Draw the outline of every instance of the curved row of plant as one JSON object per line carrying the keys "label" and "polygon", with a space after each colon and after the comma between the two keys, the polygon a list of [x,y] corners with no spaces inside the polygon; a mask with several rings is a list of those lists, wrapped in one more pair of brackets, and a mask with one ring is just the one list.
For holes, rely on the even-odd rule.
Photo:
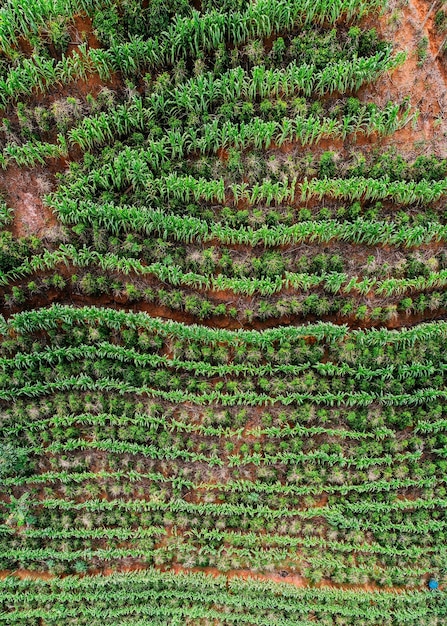
{"label": "curved row of plant", "polygon": [[[85,45],[79,46],[78,51],[71,56],[64,56],[60,62],[37,56],[23,60],[18,66],[10,70],[5,78],[0,78],[0,101],[3,107],[23,95],[30,95],[35,87],[42,91],[55,84],[63,84],[80,77],[85,78],[95,70],[99,73],[101,80],[108,80],[112,71],[118,69],[125,73],[142,71],[141,66],[156,69],[188,55],[208,51],[229,40],[236,45],[253,37],[269,36],[273,32],[278,32],[293,28],[295,23],[312,21],[318,15],[322,22],[327,21],[334,23],[342,15],[347,13],[352,17],[376,10],[383,3],[361,0],[354,2],[338,1],[329,7],[325,1],[311,3],[307,0],[296,0],[292,3],[285,1],[263,0],[255,5],[250,5],[245,13],[221,13],[214,11],[202,16],[197,12],[190,18],[177,19],[162,37],[145,41],[137,38],[133,43],[114,46],[109,50],[89,48]],[[10,49],[12,22],[18,19],[23,23],[26,19],[26,14],[16,12],[5,24],[6,49]],[[12,34],[12,41],[16,41],[16,33]]]}
{"label": "curved row of plant", "polygon": [[[190,128],[186,132],[170,131],[161,139],[150,141],[144,150],[126,149],[120,154],[114,167],[102,168],[101,175],[116,182],[123,178],[133,182],[134,168],[130,168],[130,160],[139,161],[143,159],[148,166],[156,172],[161,166],[192,152],[213,153],[231,146],[240,149],[251,147],[268,149],[273,144],[279,147],[288,142],[298,142],[303,145],[317,143],[323,138],[344,139],[349,135],[378,133],[380,135],[390,134],[405,126],[414,116],[409,109],[402,112],[400,106],[390,103],[383,109],[362,107],[357,113],[346,115],[339,120],[332,118],[320,118],[312,115],[284,118],[280,121],[264,121],[258,117],[253,118],[250,122],[238,124],[227,121],[222,124],[218,118],[198,129]],[[68,146],[65,137],[59,135],[57,144],[35,141],[26,142],[22,146],[12,142],[4,148],[2,158],[2,167],[5,168],[13,162],[20,166],[32,166],[38,163],[44,164],[46,160],[68,156]],[[79,145],[83,150],[90,149],[103,142],[114,130],[113,124],[98,123],[94,118],[89,125],[84,119],[83,128],[70,129],[70,145]],[[98,180],[97,168],[84,181],[93,192],[93,184]]]}

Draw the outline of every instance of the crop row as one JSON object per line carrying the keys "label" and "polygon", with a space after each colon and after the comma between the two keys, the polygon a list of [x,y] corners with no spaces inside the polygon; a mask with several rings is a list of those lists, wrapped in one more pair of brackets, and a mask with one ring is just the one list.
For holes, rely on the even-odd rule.
{"label": "crop row", "polygon": [[[149,167],[155,171],[173,159],[178,159],[190,152],[215,153],[221,149],[231,146],[240,149],[251,147],[268,149],[272,144],[280,147],[287,142],[299,142],[303,145],[318,143],[322,138],[344,139],[349,135],[376,133],[380,135],[390,134],[405,126],[413,116],[409,109],[401,114],[401,106],[390,103],[383,109],[373,108],[369,110],[362,108],[355,114],[348,114],[339,119],[299,115],[292,118],[287,117],[279,121],[275,120],[265,121],[256,116],[249,122],[238,124],[227,121],[222,124],[218,119],[204,125],[199,129],[189,128],[183,133],[171,130],[161,139],[150,141],[144,151],[127,148],[122,151],[112,167],[102,168],[99,174],[96,167],[83,180],[90,190],[100,180],[112,179],[115,186],[123,179],[132,183],[138,182],[138,168],[136,162],[143,158]],[[2,165],[5,169],[12,161],[21,166],[31,166],[37,163],[44,164],[46,159],[64,157],[68,155],[68,145],[64,135],[59,135],[57,144],[32,141],[20,145],[9,143],[3,150]],[[97,120],[91,119],[90,123],[84,119],[83,127],[70,129],[70,144],[80,146],[83,150],[90,149],[99,144],[115,130],[120,134],[126,134],[126,130],[121,125],[116,127],[99,124]],[[130,168],[131,158],[135,166]]]}
{"label": "crop row", "polygon": [[284,277],[246,278],[228,277],[222,274],[216,276],[204,275],[192,272],[185,273],[180,266],[158,262],[147,265],[132,257],[123,257],[113,253],[104,254],[84,248],[77,249],[72,244],[63,244],[54,252],[45,251],[41,256],[36,255],[18,267],[5,274],[0,272],[0,284],[6,285],[19,278],[36,272],[51,270],[62,264],[75,267],[96,267],[104,271],[116,271],[126,275],[131,274],[155,277],[162,282],[175,286],[185,286],[200,290],[216,291],[227,290],[235,294],[250,296],[257,294],[265,296],[288,290],[301,291],[305,292],[319,287],[332,294],[339,293],[349,294],[353,292],[361,295],[372,294],[379,296],[401,295],[409,292],[443,288],[447,283],[447,270],[432,272],[427,276],[420,276],[416,278],[391,278],[381,281],[374,277],[349,276],[345,273],[337,272],[325,273],[321,275],[290,272],[286,271]]}
{"label": "crop row", "polygon": [[[272,204],[293,203],[298,196],[303,203],[315,198],[320,200],[327,196],[335,199],[358,200],[383,200],[388,199],[399,204],[430,203],[439,200],[447,191],[447,181],[392,181],[385,179],[373,179],[361,177],[353,177],[346,179],[304,179],[301,183],[295,179],[282,182],[265,181],[250,188],[246,183],[233,184],[230,188],[234,204],[245,199],[251,206],[262,201],[268,206]],[[184,202],[204,200],[210,202],[228,203],[225,181],[222,177],[211,181],[201,178],[196,178],[192,175],[184,176],[170,174],[162,178],[155,178],[149,175],[145,181],[151,193],[157,194],[163,199]]]}
{"label": "crop row", "polygon": [[166,391],[146,385],[135,385],[125,381],[103,376],[97,380],[87,375],[80,375],[63,378],[56,378],[50,382],[24,383],[23,385],[0,390],[0,400],[9,400],[21,397],[36,397],[46,394],[72,390],[85,391],[117,391],[124,394],[135,394],[165,400],[169,402],[190,403],[200,406],[210,405],[215,403],[224,407],[245,405],[250,406],[258,406],[279,405],[288,406],[292,405],[299,406],[309,401],[328,406],[368,406],[377,402],[385,405],[400,406],[413,406],[441,401],[447,399],[447,390],[428,386],[409,393],[402,392],[397,394],[393,393],[346,392],[330,393],[304,393],[290,392],[285,395],[279,393],[273,396],[267,393],[258,393],[251,391],[241,391],[236,390],[232,393],[228,393],[217,390],[210,390],[208,385],[198,385],[209,390],[203,393],[184,392],[178,389]]}
{"label": "crop row", "polygon": [[198,341],[211,344],[226,343],[236,345],[241,342],[251,346],[264,347],[272,346],[277,342],[281,343],[293,340],[309,339],[334,345],[345,340],[355,341],[354,347],[358,350],[365,346],[371,347],[391,345],[397,350],[420,343],[424,344],[429,341],[443,342],[447,336],[447,325],[444,321],[422,324],[409,329],[395,330],[380,329],[349,331],[347,327],[323,322],[296,327],[283,327],[266,330],[262,332],[242,330],[230,331],[223,329],[210,329],[202,326],[186,325],[176,322],[152,318],[143,313],[124,312],[98,307],[85,307],[77,308],[53,304],[51,307],[20,313],[13,316],[7,322],[0,318],[1,323],[0,330],[2,335],[7,337],[10,331],[18,333],[31,333],[43,330],[55,330],[61,327],[70,328],[75,324],[82,324],[95,327],[99,324],[116,332],[122,328],[149,330],[164,338],[170,336],[188,341]]}
{"label": "crop row", "polygon": [[[5,603],[12,603],[16,611],[2,617],[12,624],[27,623],[34,618],[41,618],[50,624],[74,616],[80,624],[115,623],[118,618],[121,624],[145,624],[150,617],[153,624],[166,623],[154,621],[158,616],[175,623],[182,623],[189,618],[198,623],[203,618],[218,620],[224,624],[271,624],[271,611],[275,610],[276,619],[281,626],[291,626],[298,622],[304,626],[314,623],[312,616],[323,619],[329,614],[352,625],[360,614],[367,625],[383,624],[384,618],[392,624],[409,624],[425,626],[431,618],[445,615],[442,605],[435,596],[422,592],[397,594],[383,591],[374,593],[372,604],[370,592],[333,589],[295,589],[291,586],[251,579],[244,581],[236,579],[227,580],[222,576],[208,580],[207,576],[192,574],[170,574],[149,570],[143,573],[138,572],[125,576],[116,574],[106,578],[63,578],[64,585],[58,585],[53,581],[22,584],[13,579],[6,583],[12,592],[5,597]],[[124,620],[131,615],[131,621]]]}
{"label": "crop row", "polygon": [[[168,478],[157,472],[144,473],[132,471],[68,472],[62,470],[22,477],[9,477],[3,479],[4,486],[17,487],[27,485],[52,484],[60,482],[64,485],[113,480],[117,481],[122,480],[124,485],[128,480],[136,490],[140,482],[148,480],[152,482],[160,483],[160,489],[166,486],[176,489],[218,491],[229,493],[244,493],[248,494],[259,493],[296,496],[320,496],[324,493],[332,495],[345,495],[353,493],[380,493],[415,488],[425,489],[447,483],[442,477],[416,478],[402,478],[378,480],[364,484],[336,485],[332,484],[310,485],[297,485],[291,484],[254,482],[243,480],[230,480],[226,483],[209,483],[203,482],[195,483],[191,480],[178,477]],[[28,452],[32,450],[21,449],[21,452]],[[30,537],[35,535],[30,528]],[[397,460],[402,463],[402,458]],[[314,462],[313,456],[310,460]]]}
{"label": "crop row", "polygon": [[[262,0],[249,8],[246,13],[219,13],[214,11],[201,17],[197,12],[192,18],[178,19],[160,39],[152,39],[145,42],[138,38],[133,43],[113,46],[109,51],[79,45],[78,52],[69,57],[64,56],[58,63],[35,55],[31,60],[25,59],[17,67],[10,70],[5,79],[0,79],[0,101],[3,106],[16,99],[22,94],[30,94],[35,87],[42,91],[51,85],[67,83],[79,77],[85,78],[94,71],[98,72],[102,80],[109,78],[112,70],[119,69],[125,73],[138,70],[140,65],[147,67],[159,67],[191,53],[198,54],[201,49],[208,51],[228,39],[236,45],[254,36],[268,36],[273,32],[291,28],[303,16],[305,22],[310,21],[319,15],[322,21],[329,20],[333,23],[343,14],[356,15],[358,9],[361,13],[376,9],[382,3],[362,0],[338,0],[329,7],[324,0],[311,3],[307,0],[296,0],[292,3],[285,1]],[[10,36],[11,24],[3,34],[3,41]],[[6,49],[10,48],[11,41],[6,41]],[[21,20],[27,20],[20,11]],[[27,24],[21,24],[25,30]]]}
{"label": "crop row", "polygon": [[[351,552],[382,555],[392,557],[408,558],[412,560],[422,558],[434,549],[444,557],[445,548],[440,547],[432,548],[425,548],[413,545],[403,547],[392,545],[381,545],[377,543],[356,543],[326,540],[320,537],[296,537],[288,535],[263,533],[198,529],[193,529],[186,534],[200,545],[212,545],[224,543],[236,547],[288,547],[292,549],[307,548],[312,548],[333,553],[347,553]],[[26,538],[35,539],[82,539],[91,540],[102,539],[135,540],[147,538],[162,537],[168,533],[167,529],[162,526],[153,526],[136,528],[116,527],[58,529],[54,528],[27,528],[22,532]],[[9,528],[0,530],[2,534],[13,535],[15,530]]]}
{"label": "crop row", "polygon": [[[422,293],[413,298],[405,297],[400,300],[385,303],[376,300],[367,304],[360,303],[353,298],[338,296],[327,297],[315,293],[307,295],[283,295],[275,299],[261,299],[247,303],[240,297],[236,303],[226,304],[219,296],[214,297],[210,294],[206,297],[188,289],[163,288],[161,284],[150,286],[134,277],[124,281],[120,275],[81,272],[73,275],[70,281],[57,272],[46,277],[37,275],[28,283],[11,286],[11,291],[4,294],[4,302],[8,308],[17,309],[30,308],[38,293],[37,302],[41,302],[44,294],[50,291],[57,300],[64,302],[72,299],[83,301],[83,297],[101,296],[123,308],[125,302],[136,308],[140,302],[144,309],[169,318],[176,316],[180,310],[188,316],[187,320],[196,323],[201,320],[210,319],[220,327],[225,316],[242,324],[251,324],[255,321],[262,322],[276,320],[277,324],[288,323],[292,320],[325,317],[339,321],[345,320],[355,324],[366,324],[371,326],[390,325],[401,316],[418,315],[428,315],[431,319],[440,318],[447,307],[447,295],[437,291]],[[288,361],[283,350],[283,362]]]}
{"label": "crop row", "polygon": [[415,378],[434,375],[447,370],[447,363],[429,361],[398,364],[390,364],[384,367],[370,368],[360,363],[357,368],[345,363],[335,363],[331,362],[317,363],[305,362],[301,364],[286,364],[276,365],[271,363],[265,364],[236,363],[214,365],[200,359],[186,361],[161,355],[142,352],[134,348],[121,346],[109,342],[101,341],[97,343],[48,349],[31,353],[16,353],[13,358],[0,357],[0,367],[6,374],[11,369],[29,369],[39,366],[52,365],[84,359],[94,360],[105,359],[115,360],[121,363],[131,363],[137,367],[170,368],[179,371],[191,372],[199,376],[211,377],[238,376],[274,376],[280,374],[291,376],[297,376],[312,369],[321,376],[329,377],[348,376],[360,381],[367,381]]}
{"label": "crop row", "polygon": [[222,243],[231,245],[238,244],[254,246],[263,244],[269,246],[289,245],[307,242],[319,242],[324,243],[335,240],[372,245],[403,245],[407,247],[413,247],[434,242],[447,240],[447,226],[435,222],[411,227],[383,221],[371,221],[359,218],[351,222],[339,222],[335,220],[325,220],[305,221],[289,226],[282,225],[266,226],[256,229],[249,227],[234,228],[218,222],[211,223],[191,216],[181,216],[167,213],[160,209],[125,205],[121,207],[111,203],[98,204],[90,201],[76,201],[66,197],[54,200],[53,205],[57,212],[58,217],[64,224],[98,224],[114,233],[125,232],[141,232],[147,235],[158,234],[164,238],[170,237],[183,242],[207,242],[216,240]]}

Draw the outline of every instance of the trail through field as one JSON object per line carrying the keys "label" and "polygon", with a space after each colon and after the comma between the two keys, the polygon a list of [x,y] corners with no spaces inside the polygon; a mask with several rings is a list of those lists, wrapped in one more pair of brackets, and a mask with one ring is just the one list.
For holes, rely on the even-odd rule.
{"label": "trail through field", "polygon": [[[224,572],[214,567],[202,567],[188,568],[178,565],[176,565],[168,570],[177,573],[200,572],[217,577],[224,575],[229,579],[233,578],[252,579],[264,582],[286,583],[295,587],[300,588],[312,587],[313,588],[333,588],[346,590],[370,592],[389,592],[400,593],[409,590],[405,587],[382,587],[376,584],[371,583],[363,584],[339,584],[324,579],[317,583],[311,583],[309,579],[291,573],[286,570],[282,570],[278,572],[260,574],[249,570],[231,570]],[[415,587],[415,590],[419,588]]]}

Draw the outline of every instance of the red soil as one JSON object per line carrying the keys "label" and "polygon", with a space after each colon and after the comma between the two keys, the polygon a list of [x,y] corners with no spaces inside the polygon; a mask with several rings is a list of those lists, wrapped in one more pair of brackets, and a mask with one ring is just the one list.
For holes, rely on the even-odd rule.
{"label": "red soil", "polygon": [[39,572],[31,570],[27,570],[0,570],[0,580],[8,577],[13,575],[21,579],[46,580],[50,580],[56,577],[48,572]]}
{"label": "red soil", "polygon": [[[88,48],[98,49],[102,47],[94,33],[91,20],[88,16],[76,15],[74,21],[72,40],[73,43],[69,44],[67,55],[77,53],[79,44],[86,41]],[[112,89],[117,89],[121,88],[121,81],[119,77],[116,73],[112,75],[112,79],[107,83],[101,80],[98,74],[94,73],[87,77],[87,80],[79,79],[72,84],[67,86],[69,90],[73,91],[73,86],[77,95],[83,95],[92,94],[95,98],[104,85]]]}
{"label": "red soil", "polygon": [[[382,77],[379,81],[360,90],[360,94],[367,99],[382,105],[389,101],[401,101],[407,96],[411,96],[411,106],[420,109],[420,116],[414,128],[412,124],[380,142],[394,147],[403,154],[411,158],[423,152],[444,157],[447,153],[446,122],[443,118],[447,103],[445,67],[439,57],[435,59],[437,44],[433,37],[433,25],[434,11],[425,23],[431,2],[420,0],[410,0],[406,3],[391,0],[385,14],[377,21],[370,21],[370,26],[376,26],[381,36],[389,41],[393,41],[396,49],[407,51],[407,58],[404,64],[389,75]],[[425,35],[429,38],[428,55],[425,61],[419,66],[416,50],[418,44]]]}
{"label": "red soil", "polygon": [[74,16],[73,23],[71,30],[71,41],[68,47],[68,52],[76,48],[80,43],[86,42],[89,48],[93,48],[97,49],[101,47],[101,45],[96,36],[93,29],[92,20],[86,15],[77,14],[79,15]]}
{"label": "red soil", "polygon": [[8,206],[14,209],[14,218],[12,229],[15,236],[19,237],[33,235],[38,235],[42,237],[50,237],[57,227],[57,220],[50,209],[43,204],[42,196],[52,188],[48,171],[41,168],[33,170],[27,170],[11,165],[5,170],[0,172],[0,184],[5,193],[5,200]]}

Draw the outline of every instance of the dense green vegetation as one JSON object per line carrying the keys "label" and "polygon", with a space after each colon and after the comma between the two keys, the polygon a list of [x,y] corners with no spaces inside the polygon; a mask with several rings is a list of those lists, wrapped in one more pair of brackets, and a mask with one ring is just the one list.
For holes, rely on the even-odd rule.
{"label": "dense green vegetation", "polygon": [[[377,87],[415,51],[419,68],[429,53],[428,41],[409,53],[382,36],[376,17],[387,8],[382,0],[148,0],[33,0],[0,2],[0,366],[0,624],[55,625],[229,624],[426,626],[447,621],[443,588],[447,581],[447,358],[445,354],[447,294],[447,159],[427,148],[400,152],[397,137],[417,124],[419,113],[406,93],[387,101]],[[428,592],[427,580],[439,581],[440,591]],[[443,28],[439,10],[434,23]]]}
{"label": "dense green vegetation", "polygon": [[366,592],[341,591],[336,589],[295,589],[289,585],[210,577],[196,574],[172,575],[149,570],[142,574],[120,575],[112,577],[74,578],[70,577],[49,582],[9,580],[3,593],[10,607],[21,593],[20,608],[8,622],[12,624],[37,624],[40,617],[52,626],[60,623],[60,619],[73,620],[79,624],[118,624],[143,626],[149,622],[154,625],[175,624],[206,624],[215,619],[220,624],[253,624],[267,626],[274,623],[290,626],[298,624],[332,623],[329,616],[335,616],[337,623],[388,624],[425,624],[437,612],[441,621],[446,614],[439,595],[435,594],[428,598],[425,592],[408,593]]}
{"label": "dense green vegetation", "polygon": [[[22,260],[8,254],[0,265],[5,304],[17,311],[28,301],[54,290],[62,297],[102,296],[186,314],[197,320],[229,317],[243,324],[293,317],[299,320],[324,316],[374,324],[390,323],[401,313],[418,315],[446,308],[443,290],[446,280],[444,253],[426,257],[405,249],[444,239],[446,226],[441,202],[446,190],[446,161],[422,155],[410,163],[395,151],[358,153],[350,147],[358,136],[388,136],[418,117],[406,100],[381,106],[362,102],[352,92],[403,62],[404,54],[397,53],[372,30],[346,24],[344,19],[376,6],[359,2],[311,5],[301,2],[264,2],[238,8],[239,12],[177,15],[166,34],[145,40],[127,32],[102,49],[89,48],[90,54],[101,55],[102,65],[83,66],[81,74],[73,55],[66,58],[81,77],[99,68],[100,77],[107,79],[112,71],[123,71],[128,84],[123,96],[107,88],[94,97],[61,99],[44,115],[41,106],[16,105],[19,128],[8,128],[2,165],[31,165],[78,155],[47,202],[65,225],[61,241],[43,247],[35,241],[21,243]],[[347,141],[343,160],[334,152],[317,150],[319,140]],[[378,263],[375,244],[392,245],[397,255],[391,262]],[[295,246],[302,243],[307,253],[296,255]],[[267,45],[262,38],[274,32],[276,38]],[[362,256],[353,250],[361,244],[366,248]],[[300,155],[286,146],[302,146]],[[144,73],[153,68],[164,69],[157,74]],[[321,243],[332,245],[322,254]],[[358,261],[341,262],[345,256]],[[346,255],[347,244],[354,253]]]}
{"label": "dense green vegetation", "polygon": [[[287,569],[315,583],[325,578],[340,583],[419,587],[428,573],[445,580],[446,432],[444,372],[447,368],[443,347],[447,333],[445,323],[426,324],[407,331],[355,331],[329,324],[255,332],[214,330],[104,309],[56,307],[18,314],[3,324],[1,399],[15,401],[2,413],[3,484],[9,500],[2,505],[4,516],[0,556],[1,569],[25,569],[63,573],[81,573],[134,559],[148,566],[218,567],[220,571],[250,568],[257,572]],[[417,623],[420,613],[402,623]]]}

